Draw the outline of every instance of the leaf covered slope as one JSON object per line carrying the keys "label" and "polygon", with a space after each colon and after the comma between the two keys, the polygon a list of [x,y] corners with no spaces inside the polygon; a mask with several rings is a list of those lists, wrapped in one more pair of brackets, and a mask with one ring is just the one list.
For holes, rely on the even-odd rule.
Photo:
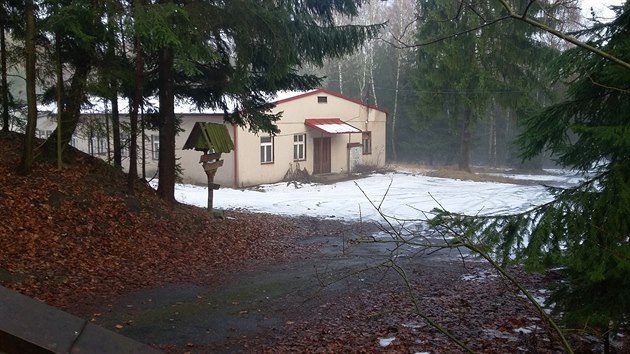
{"label": "leaf covered slope", "polygon": [[138,182],[134,197],[125,192],[125,174],[97,159],[75,151],[73,163],[60,172],[51,164],[40,162],[34,166],[34,173],[29,177],[16,176],[15,170],[19,161],[22,135],[0,135],[0,284],[58,307],[77,309],[76,303],[88,304],[139,288],[171,282],[209,282],[217,280],[220,275],[249,260],[288,256],[289,235],[296,234],[296,225],[284,219],[268,215],[228,212],[223,220],[211,218],[204,209],[181,205],[169,209],[148,185]]}

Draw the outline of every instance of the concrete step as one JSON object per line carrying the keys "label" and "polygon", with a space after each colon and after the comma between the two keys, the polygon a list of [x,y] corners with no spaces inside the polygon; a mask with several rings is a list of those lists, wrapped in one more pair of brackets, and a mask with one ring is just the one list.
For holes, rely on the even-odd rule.
{"label": "concrete step", "polygon": [[9,289],[0,286],[0,354],[64,354],[68,353],[83,354],[89,353],[146,354],[162,353],[153,348],[93,324],[88,321],[67,313]]}

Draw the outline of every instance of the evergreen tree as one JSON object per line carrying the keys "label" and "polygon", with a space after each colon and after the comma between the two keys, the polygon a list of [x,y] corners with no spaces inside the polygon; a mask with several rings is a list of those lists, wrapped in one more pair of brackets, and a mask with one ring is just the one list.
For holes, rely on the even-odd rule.
{"label": "evergreen tree", "polygon": [[550,301],[556,304],[554,310],[572,328],[581,328],[604,336],[604,342],[608,343],[609,334],[628,323],[630,316],[630,125],[626,115],[630,107],[630,70],[610,60],[630,62],[630,4],[626,3],[623,7],[616,7],[617,18],[608,24],[597,23],[587,30],[577,33],[582,38],[590,39],[585,43],[606,56],[578,47],[567,50],[549,69],[555,80],[565,83],[569,87],[564,102],[554,104],[526,119],[524,132],[519,140],[525,158],[532,158],[549,148],[562,166],[582,172],[586,180],[578,186],[566,189],[551,189],[556,197],[550,202],[520,214],[487,218],[456,216],[440,211],[434,223],[438,225],[448,224],[451,230],[460,230],[462,242],[479,245],[504,262],[524,262],[528,268],[541,270],[557,266],[565,281],[557,283]]}
{"label": "evergreen tree", "polygon": [[23,175],[30,175],[34,159],[34,143],[36,130],[37,118],[36,87],[36,38],[37,34],[35,17],[36,7],[33,0],[26,0],[24,4],[25,17],[25,61],[27,96],[27,122],[24,140],[24,147],[20,163],[17,170],[18,174]]}
{"label": "evergreen tree", "polygon": [[[430,120],[439,118],[447,120],[451,135],[459,137],[459,169],[470,171],[470,157],[471,131],[473,120],[480,118],[484,112],[494,78],[483,67],[486,54],[481,49],[484,45],[480,42],[488,37],[472,32],[440,41],[432,45],[420,47],[418,51],[418,74],[416,84],[419,99],[418,106],[418,116],[422,125],[427,125]],[[482,20],[471,8],[463,6],[457,2],[423,1],[421,5],[422,11],[417,36],[422,41],[431,38],[445,37],[468,29],[480,27]]]}
{"label": "evergreen tree", "polygon": [[[551,258],[562,266],[568,282],[560,284],[553,299],[558,303],[557,310],[569,324],[607,333],[628,321],[630,314],[630,123],[626,117],[630,106],[630,71],[577,47],[566,51],[551,69],[556,79],[564,81],[568,86],[567,99],[563,102],[552,106],[526,120],[526,130],[519,140],[527,159],[548,148],[562,166],[580,171],[589,179],[578,187],[562,191],[555,201],[537,210],[540,220],[536,225],[525,253],[531,263]],[[599,23],[579,35],[590,37],[589,44],[628,62],[630,45],[630,12],[627,4],[622,8],[617,8],[618,18],[607,24]]]}
{"label": "evergreen tree", "polygon": [[2,121],[2,131],[8,132],[10,127],[10,111],[15,102],[10,90],[10,84],[8,80],[8,76],[10,51],[7,44],[8,40],[7,35],[15,31],[19,21],[16,19],[21,16],[16,13],[19,6],[16,0],[4,1],[0,6],[0,81],[0,100],[2,100],[2,107],[1,111]]}
{"label": "evergreen tree", "polygon": [[[90,85],[90,78],[96,65],[103,62],[102,48],[107,48],[107,24],[102,20],[106,18],[104,2],[99,1],[88,2],[76,0],[47,0],[44,4],[47,16],[41,19],[43,29],[49,33],[53,33],[56,41],[59,41],[59,52],[58,59],[68,77],[64,77],[60,99],[61,107],[57,107],[60,113],[60,124],[42,146],[41,151],[44,158],[51,160],[56,157],[59,135],[61,139],[59,146],[64,150],[68,145],[78,125],[81,113],[81,107],[86,101],[86,94]],[[57,92],[55,84],[44,93],[45,100],[52,101]],[[49,77],[55,77],[54,70],[50,70]],[[57,54],[51,54],[50,58],[57,58]],[[53,63],[50,67],[57,66]],[[47,47],[55,47],[48,44]]]}
{"label": "evergreen tree", "polygon": [[272,106],[266,101],[278,90],[306,90],[319,85],[321,81],[317,76],[299,74],[298,70],[307,64],[322,65],[324,59],[349,54],[369,38],[376,34],[380,26],[335,26],[334,14],[353,16],[362,4],[362,0],[283,1],[272,2],[248,1],[223,1],[197,2],[164,0],[137,8],[136,25],[146,51],[156,53],[158,77],[148,77],[147,87],[153,85],[160,98],[160,153],[158,194],[169,202],[174,202],[175,160],[175,117],[173,111],[175,97],[192,101],[201,108],[223,109],[227,121],[247,127],[252,131],[279,132],[274,123],[280,116],[268,113]]}
{"label": "evergreen tree", "polygon": [[[458,139],[458,167],[463,170],[470,170],[473,129],[477,122],[498,111],[496,107],[506,107],[517,113],[527,111],[540,104],[536,98],[545,88],[541,85],[540,68],[556,52],[546,43],[539,40],[541,30],[516,21],[492,21],[502,17],[504,11],[500,4],[491,2],[481,5],[455,1],[449,2],[438,2],[426,0],[421,2],[421,14],[417,36],[418,45],[417,76],[415,88],[418,95],[417,122],[414,126],[419,132],[436,141],[436,145],[428,149],[442,151],[452,146],[452,139]],[[531,4],[533,13],[547,14],[547,11],[539,11],[544,4],[536,2]],[[443,128],[442,135],[437,136],[429,129],[433,126]],[[444,120],[448,122],[435,124],[434,120]]]}

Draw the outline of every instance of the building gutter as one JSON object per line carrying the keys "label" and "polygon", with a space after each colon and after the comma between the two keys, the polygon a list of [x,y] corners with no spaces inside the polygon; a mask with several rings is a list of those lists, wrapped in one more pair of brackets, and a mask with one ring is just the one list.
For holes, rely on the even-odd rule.
{"label": "building gutter", "polygon": [[233,129],[234,145],[234,154],[233,158],[234,168],[233,186],[234,188],[238,188],[239,181],[238,170],[238,139],[237,128],[236,124],[232,124]]}

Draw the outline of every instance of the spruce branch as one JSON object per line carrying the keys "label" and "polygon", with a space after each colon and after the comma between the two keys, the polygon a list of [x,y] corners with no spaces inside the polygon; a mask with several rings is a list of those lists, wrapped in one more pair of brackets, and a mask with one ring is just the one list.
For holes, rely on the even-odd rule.
{"label": "spruce branch", "polygon": [[508,14],[506,17],[515,19],[531,25],[579,47],[593,53],[614,63],[619,65],[628,70],[630,70],[630,63],[627,62],[605,51],[590,45],[572,36],[555,29],[544,23],[538,21],[528,16],[526,11],[521,14],[516,13],[512,7],[508,4],[506,0],[499,0],[499,1]]}

